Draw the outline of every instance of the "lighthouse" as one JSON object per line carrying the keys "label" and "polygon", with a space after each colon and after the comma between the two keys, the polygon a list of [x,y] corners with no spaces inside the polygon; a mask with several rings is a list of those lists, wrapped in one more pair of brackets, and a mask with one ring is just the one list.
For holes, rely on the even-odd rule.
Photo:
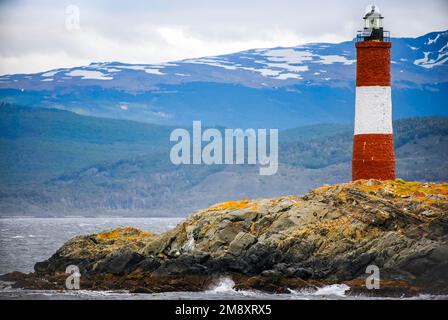
{"label": "lighthouse", "polygon": [[393,139],[392,116],[390,57],[391,43],[389,33],[383,30],[382,22],[383,18],[377,6],[373,5],[368,7],[364,17],[365,23],[364,29],[358,32],[356,44],[357,57],[356,78],[356,94],[355,117],[352,169],[352,180],[369,179],[390,180],[395,179],[395,165]]}

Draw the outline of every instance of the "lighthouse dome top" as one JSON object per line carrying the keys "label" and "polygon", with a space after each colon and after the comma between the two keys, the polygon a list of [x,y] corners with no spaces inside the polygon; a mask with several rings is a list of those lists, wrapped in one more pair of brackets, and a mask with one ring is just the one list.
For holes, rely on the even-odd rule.
{"label": "lighthouse dome top", "polygon": [[383,19],[382,14],[381,16],[380,8],[376,5],[368,5],[366,9],[364,19],[374,18],[378,18]]}

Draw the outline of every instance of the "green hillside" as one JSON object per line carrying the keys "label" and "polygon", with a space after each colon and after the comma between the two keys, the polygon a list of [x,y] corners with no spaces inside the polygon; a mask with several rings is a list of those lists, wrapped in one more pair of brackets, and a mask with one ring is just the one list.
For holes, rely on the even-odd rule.
{"label": "green hillside", "polygon": [[[0,215],[49,215],[56,216],[69,214],[96,215],[100,214],[141,215],[185,215],[191,211],[228,198],[259,197],[301,193],[320,184],[350,179],[350,164],[353,132],[351,126],[339,124],[326,124],[303,127],[280,132],[280,165],[278,174],[271,177],[260,177],[254,166],[207,166],[203,165],[175,166],[169,162],[170,141],[168,136],[173,128],[129,121],[80,116],[66,111],[31,108],[3,105],[0,109]],[[397,164],[397,175],[407,180],[448,181],[448,118],[433,117],[401,120],[394,123]]]}
{"label": "green hillside", "polygon": [[2,183],[21,184],[27,184],[31,182],[44,182],[55,177],[88,167],[93,164],[113,162],[146,154],[156,154],[166,151],[169,146],[169,141],[167,137],[172,128],[123,120],[118,120],[81,116],[70,112],[53,109],[32,108],[3,105],[0,109],[0,175]]}

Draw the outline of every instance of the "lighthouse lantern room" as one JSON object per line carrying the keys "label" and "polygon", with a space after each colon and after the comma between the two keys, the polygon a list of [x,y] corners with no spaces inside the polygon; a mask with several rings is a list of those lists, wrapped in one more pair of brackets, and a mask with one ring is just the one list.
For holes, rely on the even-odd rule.
{"label": "lighthouse lantern room", "polygon": [[385,37],[389,39],[389,33],[383,30],[383,24],[382,22],[384,18],[381,14],[378,6],[372,5],[367,7],[365,16],[363,18],[365,22],[364,29],[358,33],[358,40],[362,39],[364,41],[383,41]]}

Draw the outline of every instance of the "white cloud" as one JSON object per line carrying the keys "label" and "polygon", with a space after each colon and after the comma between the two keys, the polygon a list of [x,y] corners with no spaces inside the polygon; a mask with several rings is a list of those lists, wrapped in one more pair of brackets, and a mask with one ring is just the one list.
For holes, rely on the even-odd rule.
{"label": "white cloud", "polygon": [[[216,1],[194,0],[137,0],[130,2],[111,0],[90,1],[86,0],[27,0],[15,1],[7,0],[0,3],[0,74],[36,72],[51,69],[87,65],[93,61],[118,61],[130,63],[156,63],[229,53],[254,48],[268,48],[282,46],[293,46],[309,42],[337,42],[353,38],[357,29],[361,28],[365,5],[353,0],[341,2],[329,0],[314,1],[282,0],[238,0]],[[391,31],[393,36],[417,36],[428,32],[447,28],[446,14],[448,7],[447,0],[410,1],[404,0],[376,0],[385,16],[385,27]],[[68,31],[65,26],[66,5],[77,5],[80,10],[80,30]]]}

